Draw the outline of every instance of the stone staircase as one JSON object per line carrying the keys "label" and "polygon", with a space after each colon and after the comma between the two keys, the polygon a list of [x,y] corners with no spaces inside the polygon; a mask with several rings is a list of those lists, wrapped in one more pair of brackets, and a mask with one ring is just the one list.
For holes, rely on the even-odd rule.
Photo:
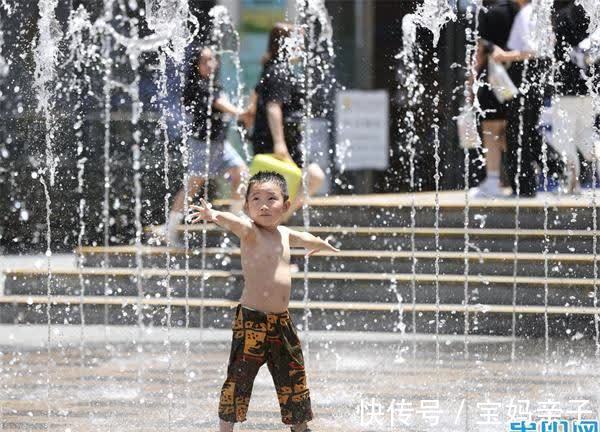
{"label": "stone staircase", "polygon": [[[416,194],[413,214],[413,195],[381,195],[319,198],[311,200],[309,230],[343,249],[340,254],[320,253],[309,258],[306,277],[304,251],[293,250],[292,260],[300,269],[294,274],[290,310],[298,326],[307,311],[309,328],[322,330],[411,331],[435,333],[437,318],[439,333],[463,333],[467,324],[469,334],[511,335],[514,321],[516,335],[534,337],[544,335],[547,315],[550,335],[594,334],[594,300],[596,264],[594,253],[594,213],[589,194],[575,198],[548,196],[536,199],[477,200],[469,203],[468,226],[465,230],[464,192],[442,192],[437,198],[431,193]],[[166,325],[169,305],[172,326],[228,327],[231,311],[243,288],[237,239],[213,224],[189,226],[190,251],[153,245],[152,226],[147,229],[147,244],[138,250],[135,246],[85,247],[78,251],[84,259],[83,269],[53,269],[50,281],[52,322],[79,324],[82,306],[86,323]],[[46,323],[48,273],[44,270],[20,269],[5,272],[3,294],[0,298],[0,321],[11,323]],[[290,225],[302,230],[302,215],[297,213]],[[518,250],[515,255],[517,203],[519,213]],[[308,288],[309,303],[302,302]],[[201,250],[203,236],[207,247]]]}

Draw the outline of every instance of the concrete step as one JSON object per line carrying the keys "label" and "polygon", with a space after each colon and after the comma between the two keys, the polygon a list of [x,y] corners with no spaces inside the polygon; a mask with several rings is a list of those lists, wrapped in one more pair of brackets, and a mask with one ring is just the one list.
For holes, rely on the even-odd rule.
{"label": "concrete step", "polygon": [[[431,227],[418,227],[413,230],[409,227],[366,227],[352,226],[324,227],[310,226],[308,231],[322,238],[330,238],[331,243],[345,250],[382,250],[411,251],[414,236],[415,250],[424,251],[435,250],[436,229]],[[592,230],[566,230],[550,229],[545,232],[541,229],[519,229],[518,234],[518,251],[530,253],[542,252],[547,246],[549,253],[574,253],[593,254],[594,233]],[[500,229],[480,228],[466,229],[462,228],[441,228],[437,230],[440,250],[463,252],[465,245],[465,234],[468,235],[469,249],[473,251],[512,252],[515,248],[515,228]],[[189,244],[191,248],[199,248],[203,245],[202,230],[206,229],[206,247],[225,247],[240,246],[237,237],[212,224],[207,224],[205,229],[202,224],[187,226],[189,234]],[[148,244],[161,245],[160,240],[154,234],[158,227],[147,227]],[[304,231],[303,226],[289,226],[293,229]],[[183,236],[185,228],[182,224],[178,229]],[[600,231],[596,236],[599,241]],[[600,241],[597,248],[600,252]],[[546,236],[548,240],[546,245],[545,240]]]}
{"label": "concrete step", "polygon": [[[593,228],[593,205],[598,203],[590,191],[578,196],[564,196],[540,193],[536,198],[522,198],[472,199],[466,200],[464,191],[444,191],[436,195],[432,192],[395,194],[317,197],[308,201],[310,225],[323,226],[341,226],[402,227],[411,226],[411,214],[414,203],[416,227],[434,227],[437,213],[440,227],[463,228],[465,219],[465,208],[468,203],[469,213],[469,227],[490,228],[515,228],[515,216],[518,207],[520,229],[544,229],[546,208],[549,229],[562,229],[585,230]],[[291,224],[303,225],[303,214],[299,210],[290,221]],[[216,205],[225,205],[226,201],[216,201]]]}
{"label": "concrete step", "polygon": [[[355,224],[362,226],[397,227],[411,226],[411,207],[404,207],[363,206],[359,211],[352,211],[342,207],[322,208],[310,209],[310,225],[323,226],[350,225]],[[563,229],[582,230],[593,229],[593,208],[583,207],[572,208],[564,207],[548,207],[547,229]],[[468,227],[487,227],[492,228],[515,229],[516,207],[499,207],[491,208],[470,209]],[[519,213],[519,227],[523,229],[544,229],[545,222],[544,209],[537,208],[520,208]],[[464,228],[465,213],[463,208],[444,207],[438,210],[438,221],[439,227],[450,228]],[[435,226],[436,216],[435,208],[429,207],[421,207],[417,209],[416,227],[430,227]],[[301,225],[303,220],[301,215],[297,213],[290,220],[291,224]]]}
{"label": "concrete step", "polygon": [[[592,335],[594,327],[594,315],[600,312],[599,308],[581,307],[559,307],[484,305],[443,304],[438,307],[431,304],[398,304],[379,303],[309,302],[307,306],[303,302],[292,301],[289,306],[293,322],[300,328],[303,324],[303,317],[308,316],[308,328],[312,330],[383,331],[398,332],[401,328],[406,332],[435,333],[437,316],[439,334],[465,334],[465,312],[468,324],[468,334],[487,335],[511,335],[514,319],[516,336],[539,337],[544,335],[546,315],[550,336],[570,337],[577,334]],[[225,328],[230,326],[233,309],[238,302],[224,299],[164,299],[128,297],[100,297],[56,296],[51,299],[49,312],[51,324],[63,324],[80,325],[82,311],[86,324],[117,324],[165,326],[184,327]],[[42,324],[48,322],[47,296],[0,296],[0,322],[19,324],[29,323]]]}
{"label": "concrete step", "polygon": [[[308,264],[310,271],[323,272],[412,273],[413,262],[416,274],[435,273],[436,259],[440,274],[465,274],[465,252],[436,252],[417,251],[413,254],[409,251],[383,251],[343,250],[338,253],[324,251],[310,257]],[[472,275],[494,275],[513,276],[516,258],[518,276],[543,276],[547,273],[548,277],[594,278],[594,268],[594,255],[576,254],[519,253],[515,258],[515,253],[479,253],[469,252],[466,256],[468,264],[468,272]],[[240,253],[239,249],[207,248],[204,253],[197,249],[190,250],[188,254],[182,248],[150,247],[141,247],[139,251],[142,265],[146,267],[166,269],[168,257],[170,269],[186,269],[186,255],[189,268],[219,270],[241,269]],[[136,267],[138,252],[136,246],[113,246],[111,247],[84,247],[77,251],[83,258],[83,265],[93,267]],[[303,270],[306,263],[304,250],[291,250],[291,261]]]}
{"label": "concrete step", "polygon": [[[514,294],[517,305],[544,306],[547,291],[547,304],[553,306],[568,306],[589,307],[594,305],[594,280],[579,278],[556,278],[489,276],[484,277],[471,275],[465,279],[464,275],[401,274],[320,272],[308,272],[306,282],[303,273],[292,274],[291,300],[302,300],[307,286],[310,301],[365,302],[397,304],[401,298],[402,303],[413,303],[413,287],[415,303],[436,304],[436,289],[439,294],[439,302],[443,304],[464,303],[466,288],[469,304],[512,305]],[[138,270],[125,268],[117,269],[83,268],[80,272],[75,269],[53,271],[50,280],[44,271],[16,270],[5,272],[4,295],[47,295],[49,280],[51,295],[79,296],[83,290],[85,296],[100,296],[113,297],[136,296],[140,293],[147,298],[166,298],[170,289],[172,297],[187,298],[221,298],[233,301],[240,299],[243,286],[243,279],[240,271],[229,271],[173,270],[169,272],[159,269]]]}

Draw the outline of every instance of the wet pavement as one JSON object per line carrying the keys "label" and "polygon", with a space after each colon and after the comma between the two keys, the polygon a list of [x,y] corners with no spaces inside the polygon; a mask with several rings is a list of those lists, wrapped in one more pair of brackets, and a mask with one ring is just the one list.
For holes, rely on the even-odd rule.
{"label": "wet pavement", "polygon": [[[572,339],[550,340],[547,352],[543,339],[514,341],[515,358],[511,361],[512,339],[504,337],[469,337],[466,358],[464,337],[423,335],[335,332],[301,332],[315,417],[310,427],[316,431],[511,431],[509,421],[521,418],[539,422],[546,418],[561,418],[573,423],[577,418],[598,419],[600,376],[594,341],[575,335]],[[197,330],[149,328],[141,332],[137,328],[92,326],[82,329],[77,326],[52,326],[49,358],[47,346],[48,329],[44,326],[0,326],[0,430],[7,431],[51,430],[62,431],[218,431],[217,408],[220,389],[224,379],[231,334],[226,330]],[[247,431],[288,431],[281,423],[274,387],[267,368],[263,367],[256,378],[247,421],[235,429]]]}

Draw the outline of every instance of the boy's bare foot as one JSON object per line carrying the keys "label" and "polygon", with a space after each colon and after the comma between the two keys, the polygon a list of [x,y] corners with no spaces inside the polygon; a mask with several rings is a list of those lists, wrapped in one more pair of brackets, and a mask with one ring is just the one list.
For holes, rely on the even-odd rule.
{"label": "boy's bare foot", "polygon": [[225,421],[221,419],[220,422],[220,427],[219,431],[222,432],[233,432],[234,428],[234,423]]}
{"label": "boy's bare foot", "polygon": [[307,426],[307,422],[303,422],[303,423],[296,425],[292,426],[291,429],[292,432],[311,432],[311,431]]}

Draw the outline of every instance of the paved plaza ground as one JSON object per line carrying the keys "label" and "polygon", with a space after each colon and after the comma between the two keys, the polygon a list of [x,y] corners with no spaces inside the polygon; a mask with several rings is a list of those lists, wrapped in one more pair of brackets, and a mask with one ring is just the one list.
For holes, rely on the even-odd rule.
{"label": "paved plaza ground", "polygon": [[[316,431],[509,431],[508,416],[530,414],[534,420],[550,415],[562,418],[598,418],[600,378],[594,341],[576,336],[571,340],[550,340],[546,357],[544,340],[516,340],[515,361],[511,361],[512,339],[504,337],[469,337],[467,360],[463,337],[440,336],[437,342],[434,335],[326,332],[301,332],[307,363],[309,385],[316,417],[311,426]],[[44,326],[0,326],[0,431],[29,431],[50,429],[56,431],[216,431],[218,395],[224,378],[231,334],[226,330],[173,329],[169,334],[162,328],[147,329],[140,334],[136,327],[88,327],[84,328],[83,363],[81,356],[81,328],[77,326],[54,326],[51,330],[51,360],[48,368],[47,345],[48,329]],[[247,421],[237,430],[250,431],[288,431],[280,422],[275,390],[267,369],[263,366],[256,380]],[[51,413],[48,420],[48,391]],[[46,385],[49,370],[50,386]]]}

